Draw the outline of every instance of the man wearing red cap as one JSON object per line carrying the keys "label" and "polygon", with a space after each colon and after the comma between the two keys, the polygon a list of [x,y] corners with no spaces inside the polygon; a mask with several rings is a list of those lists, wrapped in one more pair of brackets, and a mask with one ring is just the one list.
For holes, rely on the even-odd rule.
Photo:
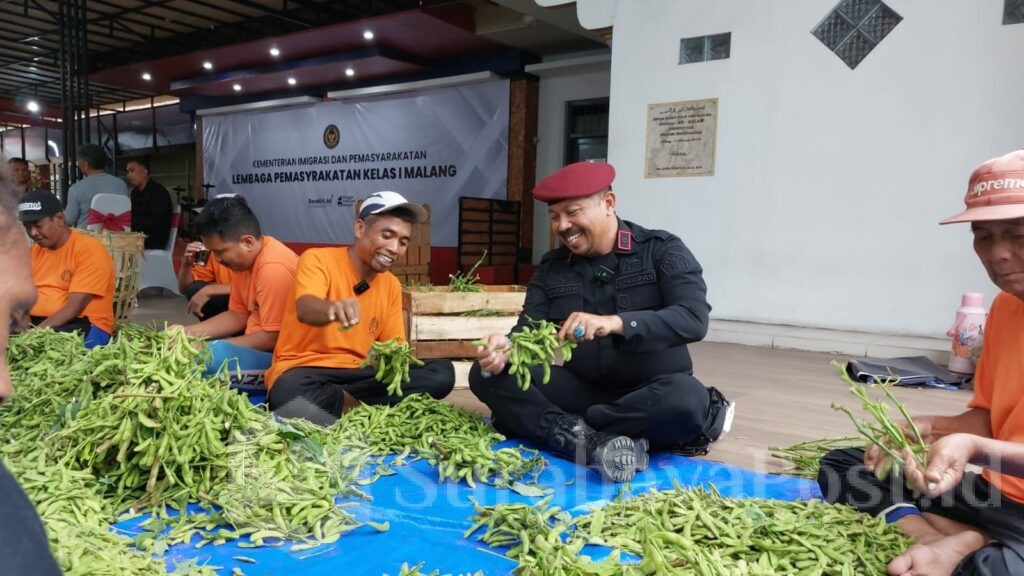
{"label": "man wearing red cap", "polygon": [[[533,197],[548,204],[551,226],[564,245],[547,253],[529,284],[524,308],[514,332],[520,330],[532,320],[547,319],[560,324],[559,338],[578,343],[570,362],[552,368],[550,382],[521,390],[507,370],[508,337],[493,334],[478,351],[478,361],[470,372],[470,388],[491,410],[498,430],[537,443],[557,455],[596,468],[612,481],[627,481],[647,466],[647,448],[672,449],[691,455],[702,454],[730,426],[733,406],[715,388],[708,389],[692,376],[692,364],[686,345],[700,340],[707,334],[709,309],[700,265],[679,238],[665,231],[646,229],[615,216],[616,198],[610,187],[616,173],[610,164],[583,162],[568,165],[536,185]],[[540,366],[530,374],[534,383],[542,381]]]}
{"label": "man wearing red cap", "polygon": [[[997,453],[1011,454],[1006,443],[1024,444],[1024,149],[985,162],[972,173],[965,198],[966,210],[940,223],[970,222],[975,250],[993,283],[1001,290],[990,308],[983,348],[974,379],[974,395],[965,412],[956,416],[916,416],[913,421],[926,443],[932,444],[928,469],[923,474],[910,463],[906,476],[923,484],[916,493],[906,487],[902,475],[890,473],[885,481],[878,480],[873,472],[884,465],[882,449],[833,451],[821,460],[818,480],[826,500],[847,504],[896,524],[918,544],[888,564],[890,575],[956,575],[1001,576],[1024,574],[1024,479],[1006,473],[1019,470],[1012,459],[1004,465]],[[973,462],[986,468],[981,475],[964,471],[976,447],[979,453]]]}

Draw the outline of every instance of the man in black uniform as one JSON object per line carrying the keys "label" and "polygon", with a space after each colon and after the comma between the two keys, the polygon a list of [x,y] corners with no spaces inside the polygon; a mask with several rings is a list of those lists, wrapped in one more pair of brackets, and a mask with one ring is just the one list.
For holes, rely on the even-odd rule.
{"label": "man in black uniform", "polygon": [[491,408],[496,428],[503,433],[523,437],[562,457],[599,469],[608,478],[621,483],[647,467],[647,446],[693,455],[706,454],[711,443],[729,429],[734,408],[715,388],[708,389],[692,376],[692,364],[686,345],[700,340],[707,334],[709,309],[700,265],[678,237],[664,231],[646,229],[616,217],[616,195],[610,190],[615,172],[609,164],[582,162],[567,166],[539,183],[532,195],[547,204],[552,228],[564,245],[547,253],[529,284],[524,307],[514,333],[533,320],[547,319],[562,324],[557,337],[578,343],[570,362],[552,368],[550,382],[542,385],[540,366],[530,371],[534,385],[524,392],[507,370],[507,336],[490,335],[469,375],[471,391]]}
{"label": "man in black uniform", "polygon": [[150,178],[148,161],[140,158],[127,161],[127,178],[133,187],[130,193],[132,210],[131,215],[131,227],[132,231],[146,234],[144,248],[148,250],[166,250],[172,225],[173,211],[173,203],[170,195],[166,188]]}

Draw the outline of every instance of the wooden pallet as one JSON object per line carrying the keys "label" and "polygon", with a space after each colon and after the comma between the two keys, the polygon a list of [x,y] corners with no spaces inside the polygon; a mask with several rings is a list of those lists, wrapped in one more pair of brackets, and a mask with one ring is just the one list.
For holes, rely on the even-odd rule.
{"label": "wooden pallet", "polygon": [[[446,287],[403,288],[403,311],[408,339],[416,356],[422,359],[443,358],[469,358],[475,356],[475,347],[472,342],[496,333],[507,334],[515,325],[525,300],[525,287],[510,285],[498,286],[484,286],[485,291],[476,293],[453,293]],[[476,310],[488,310],[507,313],[507,316],[481,317],[462,316],[458,314]]]}

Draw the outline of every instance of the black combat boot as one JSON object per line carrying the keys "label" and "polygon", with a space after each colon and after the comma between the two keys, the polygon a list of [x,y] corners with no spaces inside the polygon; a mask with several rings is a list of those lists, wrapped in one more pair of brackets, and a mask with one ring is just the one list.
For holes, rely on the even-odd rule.
{"label": "black combat boot", "polygon": [[735,412],[735,402],[728,401],[722,393],[714,387],[708,388],[710,400],[705,426],[700,435],[688,444],[671,449],[672,453],[690,457],[706,455],[710,450],[711,444],[727,434],[731,428]]}
{"label": "black combat boot", "polygon": [[648,453],[649,447],[649,441],[645,438],[634,439],[635,454],[636,456],[636,467],[637,471],[644,471],[648,468],[649,462],[649,457]]}
{"label": "black combat boot", "polygon": [[564,458],[599,470],[604,477],[616,482],[627,482],[634,476],[641,462],[645,469],[647,464],[646,439],[639,445],[627,436],[618,436],[596,431],[590,427],[579,416],[563,415],[556,418],[547,436],[547,447],[553,453]]}

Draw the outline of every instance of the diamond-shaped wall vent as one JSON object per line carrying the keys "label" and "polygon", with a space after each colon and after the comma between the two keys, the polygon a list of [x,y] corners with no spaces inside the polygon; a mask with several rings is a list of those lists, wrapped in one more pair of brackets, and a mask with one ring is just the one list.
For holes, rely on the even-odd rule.
{"label": "diamond-shaped wall vent", "polygon": [[[901,21],[902,17],[880,0],[842,0],[812,31],[813,35],[832,51],[852,69],[856,68],[864,59]],[[1023,4],[1024,0],[1017,0]]]}

